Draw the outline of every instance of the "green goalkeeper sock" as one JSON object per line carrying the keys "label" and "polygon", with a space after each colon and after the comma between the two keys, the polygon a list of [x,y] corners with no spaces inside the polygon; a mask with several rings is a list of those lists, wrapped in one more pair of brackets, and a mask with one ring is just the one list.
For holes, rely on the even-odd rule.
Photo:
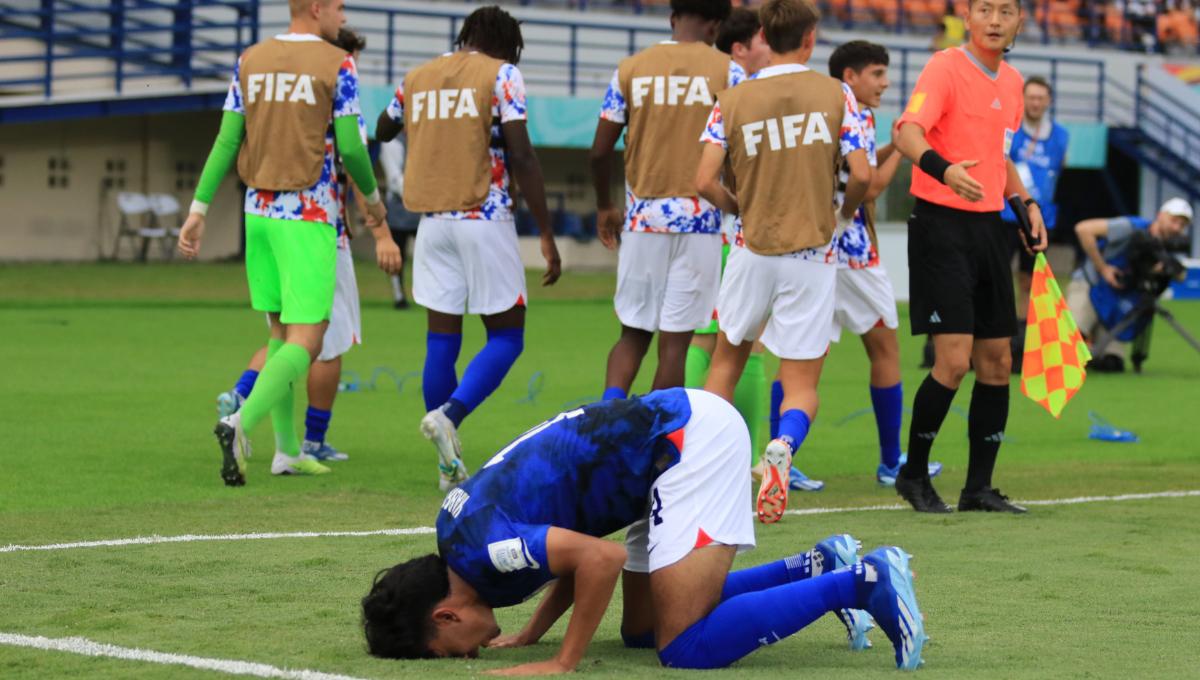
{"label": "green goalkeeper sock", "polygon": [[[280,450],[291,455],[299,453],[299,444],[295,434],[292,389],[293,384],[302,383],[312,359],[303,346],[272,340],[268,347],[269,357],[260,374],[253,391],[240,410],[242,427],[248,433],[269,413],[272,417],[273,425],[276,434],[276,443]],[[276,349],[271,346],[275,343],[280,343]]]}
{"label": "green goalkeeper sock", "polygon": [[685,373],[685,387],[689,388],[700,389],[704,387],[711,362],[711,355],[701,347],[696,345],[690,345],[686,356]]}
{"label": "green goalkeeper sock", "polygon": [[766,446],[764,424],[769,407],[768,402],[768,387],[761,353],[752,353],[748,358],[742,375],[735,388],[734,405],[746,422],[750,432],[752,447],[752,465],[757,465],[760,454]]}

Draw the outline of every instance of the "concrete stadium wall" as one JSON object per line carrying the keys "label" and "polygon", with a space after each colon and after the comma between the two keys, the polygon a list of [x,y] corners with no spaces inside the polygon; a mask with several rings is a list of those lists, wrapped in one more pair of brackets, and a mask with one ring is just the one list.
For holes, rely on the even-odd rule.
{"label": "concrete stadium wall", "polygon": [[[115,196],[121,190],[174,194],[185,212],[190,203],[195,184],[219,125],[220,112],[206,112],[63,122],[8,125],[0,129],[0,261],[94,260],[111,256],[119,222]],[[208,221],[202,255],[208,259],[226,257],[238,253],[241,199],[233,176],[220,188]],[[133,256],[127,243],[121,252],[124,259]],[[158,247],[151,246],[150,257],[160,257]]]}

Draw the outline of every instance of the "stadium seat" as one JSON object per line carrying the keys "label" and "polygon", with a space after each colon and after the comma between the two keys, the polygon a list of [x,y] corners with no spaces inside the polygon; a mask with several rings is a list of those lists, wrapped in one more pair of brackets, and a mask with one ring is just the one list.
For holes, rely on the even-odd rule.
{"label": "stadium seat", "polygon": [[155,226],[166,231],[166,238],[160,239],[160,244],[163,248],[163,254],[166,259],[170,259],[174,253],[174,245],[180,233],[180,224],[181,204],[175,195],[163,193],[156,193],[148,196],[155,222]]}

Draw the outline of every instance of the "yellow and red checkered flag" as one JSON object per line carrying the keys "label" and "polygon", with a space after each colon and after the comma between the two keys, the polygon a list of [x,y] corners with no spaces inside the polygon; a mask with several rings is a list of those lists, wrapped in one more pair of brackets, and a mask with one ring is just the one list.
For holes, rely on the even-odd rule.
{"label": "yellow and red checkered flag", "polygon": [[1081,388],[1086,377],[1085,366],[1091,358],[1090,352],[1078,329],[1043,253],[1038,253],[1035,260],[1028,311],[1022,370],[1021,387],[1025,395],[1045,408],[1056,418],[1060,416],[1066,404]]}

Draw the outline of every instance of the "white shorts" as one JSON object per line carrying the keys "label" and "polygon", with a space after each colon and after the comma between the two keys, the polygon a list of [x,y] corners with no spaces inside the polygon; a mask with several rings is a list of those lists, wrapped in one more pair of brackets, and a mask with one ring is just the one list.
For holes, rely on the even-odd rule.
{"label": "white shorts", "polygon": [[711,544],[736,546],[739,553],[755,547],[750,477],[750,437],[745,421],[732,405],[716,395],[700,390],[688,389],[687,393],[693,414],[683,429],[683,444],[679,462],[664,472],[651,486],[647,516],[630,526],[626,534],[627,560],[625,569],[642,574],[670,566],[687,556],[692,550]]}
{"label": "white shorts", "polygon": [[880,324],[889,329],[897,329],[899,324],[894,293],[885,268],[881,265],[862,269],[838,268],[831,339],[834,343],[840,340],[843,328],[857,336],[863,335]]}
{"label": "white shorts", "polygon": [[837,265],[803,260],[791,257],[759,255],[743,247],[733,247],[728,258],[717,305],[719,326],[731,343],[738,344],[756,339],[761,328],[761,339],[766,348],[781,359],[796,360],[811,360],[824,356],[828,349],[833,319]]}
{"label": "white shorts", "polygon": [[417,303],[429,309],[447,314],[460,315],[467,314],[492,315],[526,304],[526,282],[514,222],[504,221],[442,219],[425,216],[421,218],[414,249],[413,297]]}
{"label": "white shorts", "polygon": [[696,234],[633,232],[621,233],[616,291],[614,302],[617,316],[624,326],[648,331],[685,332],[702,328],[710,323],[719,287],[721,262],[721,236],[717,234]]}
{"label": "white shorts", "polygon": [[317,361],[329,361],[345,354],[352,346],[362,343],[361,318],[358,290],[352,255],[347,241],[344,248],[340,242],[337,252],[336,278],[335,289],[329,324],[324,335],[322,349]]}

